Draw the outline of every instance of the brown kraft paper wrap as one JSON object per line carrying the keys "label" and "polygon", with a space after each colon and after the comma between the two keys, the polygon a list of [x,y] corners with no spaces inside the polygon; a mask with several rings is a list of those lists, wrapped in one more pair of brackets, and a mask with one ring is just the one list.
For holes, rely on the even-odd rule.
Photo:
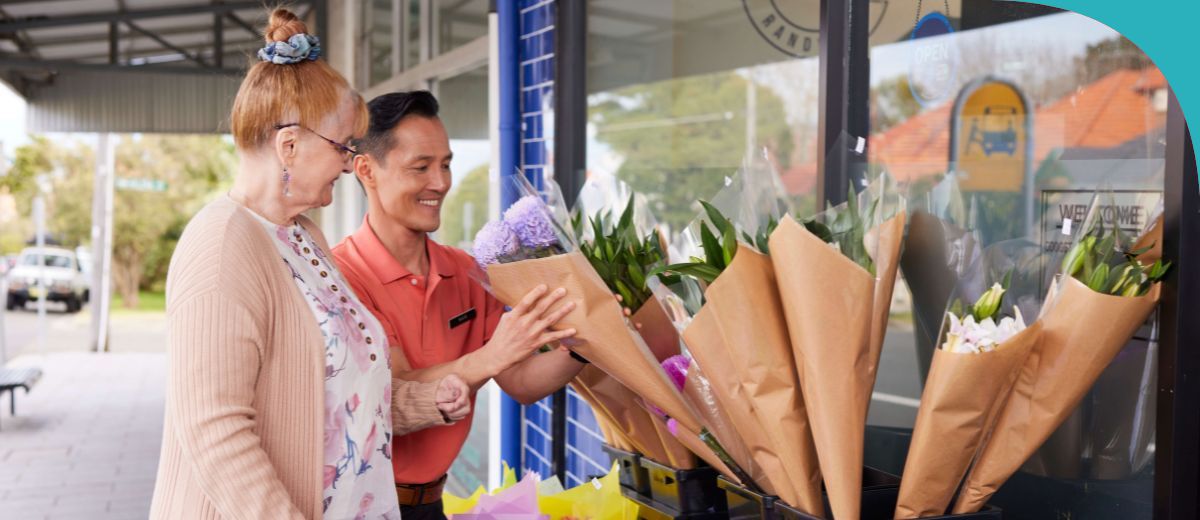
{"label": "brown kraft paper wrap", "polygon": [[488,275],[494,292],[498,299],[510,306],[516,305],[532,289],[543,284],[552,289],[561,287],[567,290],[566,300],[576,302],[576,307],[556,325],[556,329],[575,328],[576,334],[570,343],[570,348],[613,377],[647,401],[657,406],[690,431],[700,431],[697,416],[682,399],[643,340],[628,324],[619,304],[586,259],[578,251],[565,254],[502,264],[493,264],[488,267]]}
{"label": "brown kraft paper wrap", "polygon": [[[763,478],[754,482],[767,494],[781,496],[794,494],[775,448],[769,441],[765,433],[759,426],[753,407],[747,406],[748,401],[732,369],[733,363],[731,354],[726,348],[720,335],[718,322],[706,304],[694,317],[683,333],[684,341],[694,359],[707,377],[721,410],[725,411],[733,428],[742,441]],[[785,496],[784,500],[794,499],[794,496]],[[689,370],[696,369],[695,364]]]}
{"label": "brown kraft paper wrap", "polygon": [[602,414],[609,418],[614,432],[623,435],[632,446],[634,451],[665,464],[670,463],[670,457],[661,440],[653,417],[637,403],[638,399],[634,393],[611,377],[593,366],[586,366],[576,377],[576,381],[586,388],[591,397],[591,403],[598,416]]}
{"label": "brown kraft paper wrap", "polygon": [[657,298],[650,298],[629,318],[639,327],[637,330],[657,361],[661,362],[672,356],[680,354],[679,335],[672,321]]}
{"label": "brown kraft paper wrap", "polygon": [[805,404],[800,392],[787,326],[779,299],[774,270],[769,257],[739,243],[738,250],[731,263],[707,289],[705,307],[717,322],[717,330],[724,344],[729,348],[732,363],[727,370],[733,370],[747,400],[741,406],[752,406],[759,425],[778,456],[793,492],[785,501],[808,514],[822,515],[824,509],[820,491],[820,472]]}
{"label": "brown kraft paper wrap", "polygon": [[[679,426],[677,441],[686,447],[727,478],[734,482],[739,482],[739,480],[722,460],[714,454],[710,448],[701,440],[698,432],[690,432]],[[667,429],[664,423],[663,430]],[[658,422],[662,422],[660,417]]]}
{"label": "brown kraft paper wrap", "polygon": [[[655,415],[649,410],[643,409],[643,411],[650,420],[657,436],[659,445],[666,457],[662,458],[649,457],[658,462],[679,469],[695,469],[698,455],[693,452],[671,433],[664,418]],[[694,432],[689,435],[680,428],[680,437],[694,437],[701,450],[698,454],[711,453],[711,450],[707,448],[699,438],[699,433]],[[716,459],[715,454],[712,458]]]}
{"label": "brown kraft paper wrap", "polygon": [[874,364],[870,356],[871,327],[875,278],[840,252],[813,235],[793,219],[785,216],[768,239],[804,399],[807,406],[818,456],[833,516],[842,519],[855,519],[860,517],[864,430],[874,375]]}
{"label": "brown kraft paper wrap", "polygon": [[870,385],[867,394],[871,395],[876,378],[875,376],[888,324],[892,299],[899,263],[906,219],[906,215],[901,213],[885,221],[879,226],[869,231],[865,239],[867,251],[872,253],[877,279],[875,284],[873,296],[869,359],[871,372]]}
{"label": "brown kraft paper wrap", "polygon": [[[683,393],[685,397],[693,407],[698,409],[703,424],[718,440],[732,459],[756,482],[764,481],[765,475],[751,457],[750,453],[742,439],[736,432],[729,417],[718,402],[710,383],[698,364],[692,364],[688,370]],[[740,479],[733,479],[740,483]]]}
{"label": "brown kraft paper wrap", "polygon": [[987,441],[969,474],[953,511],[957,514],[979,511],[999,488],[1072,412],[1111,360],[1143,323],[1158,301],[1162,284],[1154,284],[1147,294],[1139,297],[1121,297],[1094,292],[1074,278],[1067,278],[1057,302],[1042,316],[1043,336],[1024,366],[1007,403],[1000,415],[991,438]]}
{"label": "brown kraft paper wrap", "polygon": [[944,514],[998,411],[1003,405],[1030,353],[1040,337],[1041,323],[1035,322],[1000,345],[993,351],[976,354],[950,352],[939,348],[935,351],[932,365],[922,396],[912,440],[905,464],[895,519],[919,518]]}

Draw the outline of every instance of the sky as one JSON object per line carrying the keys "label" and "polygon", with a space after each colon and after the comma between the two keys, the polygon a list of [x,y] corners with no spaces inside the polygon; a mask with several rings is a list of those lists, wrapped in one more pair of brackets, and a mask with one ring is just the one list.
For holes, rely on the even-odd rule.
{"label": "sky", "polygon": [[0,123],[0,141],[3,145],[4,156],[11,159],[13,150],[29,140],[25,132],[25,119],[26,107],[25,101],[2,81],[0,81],[0,114],[4,114],[4,118]]}

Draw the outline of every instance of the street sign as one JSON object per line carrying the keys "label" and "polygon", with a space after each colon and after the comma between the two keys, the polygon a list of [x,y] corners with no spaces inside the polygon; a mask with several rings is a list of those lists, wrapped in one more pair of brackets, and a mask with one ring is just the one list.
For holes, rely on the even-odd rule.
{"label": "street sign", "polygon": [[962,91],[953,113],[951,162],[956,172],[960,174],[961,190],[973,192],[987,191],[1020,193],[1024,185],[1030,160],[1030,120],[1029,108],[1022,93],[1011,83],[998,80],[987,80],[970,84]]}
{"label": "street sign", "polygon": [[115,189],[119,190],[149,192],[162,192],[166,191],[168,184],[164,181],[156,179],[132,178],[114,178]]}

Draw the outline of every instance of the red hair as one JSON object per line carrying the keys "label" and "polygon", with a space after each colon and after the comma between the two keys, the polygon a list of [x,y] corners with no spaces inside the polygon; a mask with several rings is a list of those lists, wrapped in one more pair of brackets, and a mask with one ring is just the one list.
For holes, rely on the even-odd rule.
{"label": "red hair", "polygon": [[[257,148],[268,142],[277,124],[298,123],[309,128],[317,128],[326,117],[336,112],[347,96],[351,96],[356,107],[354,136],[360,136],[367,131],[368,113],[363,99],[351,87],[344,77],[322,60],[306,60],[296,64],[277,64],[261,61],[251,66],[238,91],[231,113],[231,128],[237,148],[248,150]],[[273,11],[263,35],[267,44],[284,41],[296,34],[308,33],[306,24],[290,11],[281,8]]]}

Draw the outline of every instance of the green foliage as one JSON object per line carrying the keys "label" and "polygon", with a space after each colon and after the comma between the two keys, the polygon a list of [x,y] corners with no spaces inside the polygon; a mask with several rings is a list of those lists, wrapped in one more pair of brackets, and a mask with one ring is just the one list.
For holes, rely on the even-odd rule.
{"label": "green foliage", "polygon": [[872,132],[881,133],[903,122],[920,113],[922,105],[913,97],[910,87],[908,77],[904,74],[882,81],[871,89],[870,95],[872,99]]}
{"label": "green foliage", "polygon": [[[219,190],[231,182],[235,161],[232,144],[220,136],[175,136],[154,134],[121,138],[115,149],[115,177],[165,181],[168,187],[165,192],[145,192],[117,190],[114,195],[113,220],[113,287],[127,307],[137,307],[140,290],[162,290],[169,261],[179,237],[193,214]],[[90,241],[95,164],[95,153],[83,144],[66,145],[35,136],[31,143],[18,149],[13,173],[2,179],[17,198],[19,212],[27,221],[36,188],[32,179],[41,174],[50,175],[52,188],[47,197],[47,224],[49,231],[70,248]]]}
{"label": "green foliage", "polygon": [[[733,72],[673,79],[656,83],[636,85],[603,94],[588,113],[598,132],[596,137],[624,159],[617,173],[618,177],[644,196],[658,219],[672,229],[683,229],[695,216],[694,201],[710,197],[722,188],[724,177],[737,169],[747,152],[747,96],[750,85],[745,78]],[[766,146],[783,169],[788,169],[795,148],[791,125],[787,121],[783,101],[769,88],[755,85],[754,131],[758,146]]]}
{"label": "green foliage", "polygon": [[580,242],[579,250],[589,261],[598,274],[606,283],[611,291],[621,296],[624,304],[635,311],[653,296],[646,283],[654,269],[664,263],[668,255],[657,230],[652,231],[643,237],[638,235],[634,221],[634,204],[632,196],[618,219],[614,224],[611,212],[605,212],[587,219],[586,225],[582,215],[576,215],[571,222],[577,236],[583,237],[584,225],[590,226],[593,238],[591,242],[585,241]]}
{"label": "green foliage", "polygon": [[[442,224],[438,232],[438,238],[443,244],[459,247],[465,246],[486,222],[488,215],[488,166],[484,164],[470,171],[447,198],[442,211]],[[464,209],[469,202],[473,206],[472,220],[464,226]]]}
{"label": "green foliage", "polygon": [[859,202],[852,183],[850,183],[847,201],[844,207],[840,205],[832,208],[824,214],[804,221],[803,225],[812,233],[826,243],[835,244],[844,255],[873,275],[875,274],[874,262],[864,242],[868,226],[876,220],[881,200],[873,197],[865,209],[860,211]]}
{"label": "green foliage", "polygon": [[1101,222],[1097,222],[1087,230],[1080,240],[1073,246],[1063,258],[1062,267],[1063,274],[1074,277],[1094,291],[1117,296],[1140,296],[1146,294],[1154,283],[1162,279],[1170,268],[1170,261],[1164,264],[1161,259],[1147,267],[1137,260],[1137,256],[1149,250],[1154,245],[1134,251],[1120,251],[1119,244],[1130,243],[1118,226],[1107,227]]}
{"label": "green foliage", "polygon": [[[653,271],[650,275],[664,275],[664,283],[671,284],[675,281],[672,277],[685,276],[695,279],[705,286],[712,283],[730,265],[738,250],[738,236],[734,224],[730,221],[716,208],[706,201],[701,200],[708,222],[700,221],[701,246],[704,253],[704,258],[692,257],[690,261],[661,267]],[[746,232],[742,232],[742,238],[748,243],[753,245],[765,254],[770,254],[767,246],[768,238],[779,222],[773,218],[753,236]]]}

